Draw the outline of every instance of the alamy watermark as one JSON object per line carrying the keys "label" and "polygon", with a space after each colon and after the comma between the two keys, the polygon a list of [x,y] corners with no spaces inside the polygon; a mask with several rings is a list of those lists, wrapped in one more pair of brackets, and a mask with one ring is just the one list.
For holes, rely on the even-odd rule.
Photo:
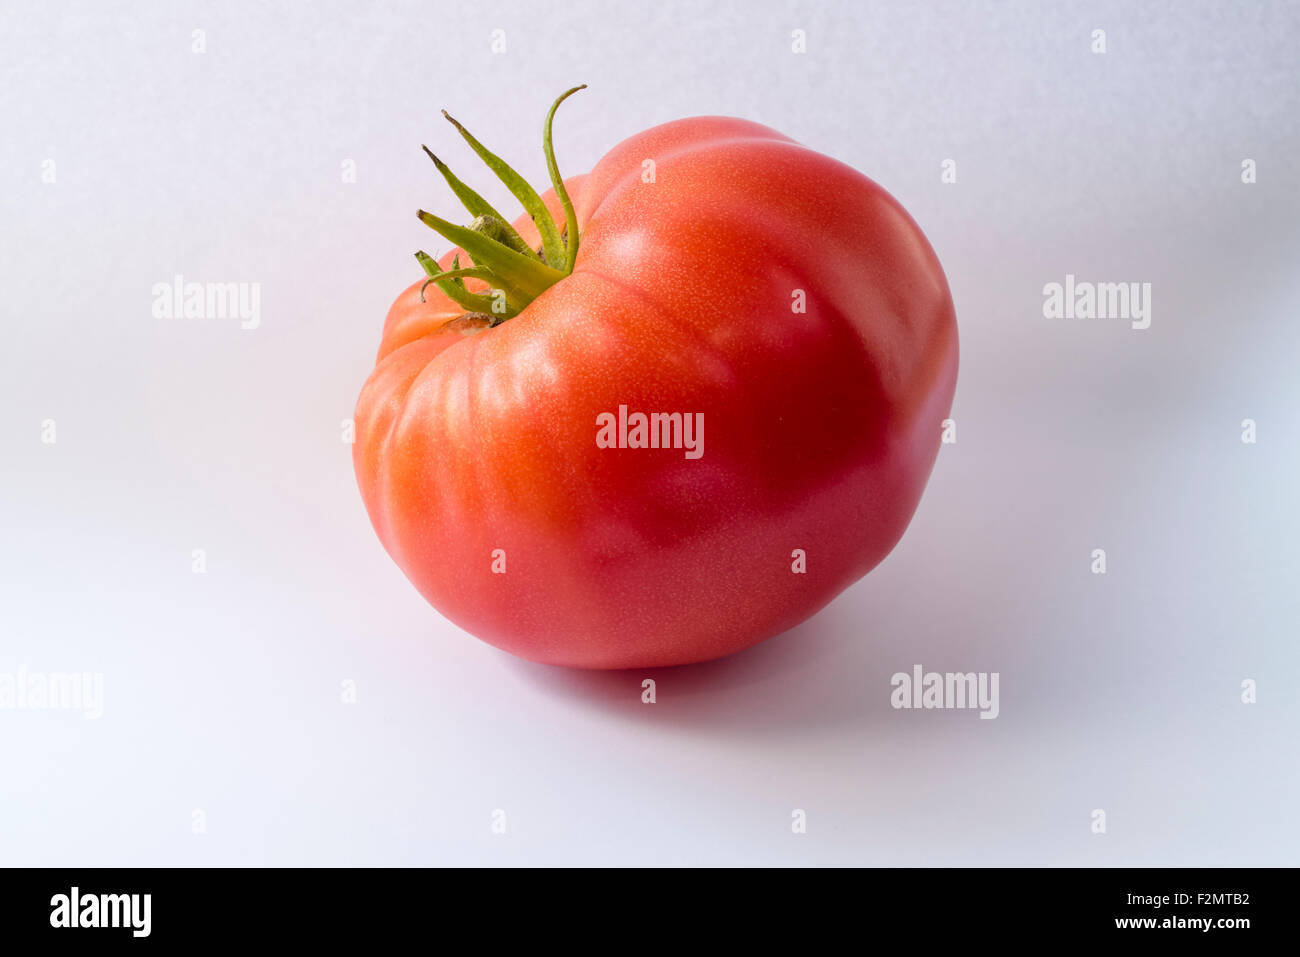
{"label": "alamy watermark", "polygon": [[1151,323],[1152,289],[1150,282],[1078,282],[1073,274],[1067,274],[1064,283],[1050,282],[1043,286],[1044,303],[1042,309],[1045,318],[1084,319],[1117,319],[1130,321],[1132,329],[1148,329]]}
{"label": "alamy watermark", "polygon": [[261,320],[261,285],[257,282],[186,282],[182,275],[176,274],[172,281],[155,283],[152,288],[152,315],[160,319],[239,319],[241,329],[250,330],[258,328]]}
{"label": "alamy watermark", "polygon": [[999,673],[950,673],[924,672],[922,665],[916,664],[911,674],[900,672],[891,677],[891,706],[896,709],[979,709],[981,719],[995,719],[999,713]]}
{"label": "alamy watermark", "polygon": [[605,411],[596,416],[596,443],[599,448],[636,449],[683,449],[686,459],[700,459],[704,451],[704,413],[628,413],[627,405],[619,405],[617,415]]}
{"label": "alamy watermark", "polygon": [[52,928],[128,928],[136,938],[149,937],[151,932],[151,894],[105,894],[82,893],[79,887],[72,886],[68,894],[57,894],[50,898],[51,911],[49,921]]}
{"label": "alamy watermark", "polygon": [[81,711],[86,719],[99,719],[103,713],[103,673],[75,672],[70,673],[29,671],[23,665],[16,673],[0,672],[0,710],[62,710]]}

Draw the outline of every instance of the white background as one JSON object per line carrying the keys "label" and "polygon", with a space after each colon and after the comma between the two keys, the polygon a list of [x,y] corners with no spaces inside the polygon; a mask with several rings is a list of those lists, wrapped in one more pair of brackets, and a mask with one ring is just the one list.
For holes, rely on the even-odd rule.
{"label": "white background", "polygon": [[[0,38],[0,524],[0,670],[103,672],[104,715],[0,709],[0,864],[1295,864],[1300,849],[1296,584],[1300,205],[1300,11],[1294,3],[1112,3],[1066,11],[1048,3],[574,3],[208,4],[5,3]],[[727,661],[658,673],[658,704],[640,703],[641,673],[578,674],[517,661],[457,630],[428,607],[383,552],[364,515],[340,429],[370,368],[387,305],[419,272],[410,253],[437,240],[413,216],[419,206],[459,219],[456,204],[418,147],[427,141],[497,205],[508,205],[437,113],[445,105],[536,184],[545,182],[539,126],[552,98],[584,81],[555,124],[561,169],[580,173],[626,135],[681,116],[721,112],[758,120],[861,169],[899,197],[925,230],[949,273],[961,331],[957,445],[945,447],[910,531],[884,564],[801,628]],[[1001,716],[892,710],[889,677],[914,666],[1001,674]],[[1043,318],[1042,286],[1065,278],[1153,284],[1153,325]],[[151,287],[179,273],[194,281],[261,283],[262,324],[153,318]],[[1109,573],[1091,574],[1092,549],[1107,549]],[[808,834],[790,833],[794,808],[807,810]],[[1258,443],[1241,443],[1242,419],[1258,421]],[[1239,701],[1245,678],[1258,681],[1258,704]],[[1257,161],[1258,183],[1240,182],[1244,158]],[[1095,28],[1107,30],[1107,53],[1089,52]],[[492,810],[507,812],[507,834],[491,834]],[[192,550],[206,550],[207,574],[191,573]],[[340,703],[342,681],[356,681],[357,704]],[[1091,833],[1093,809],[1106,810],[1107,834]],[[53,418],[58,443],[41,443],[41,421]],[[957,184],[939,181],[946,158],[957,161]],[[807,31],[807,53],[790,52],[794,29]]]}

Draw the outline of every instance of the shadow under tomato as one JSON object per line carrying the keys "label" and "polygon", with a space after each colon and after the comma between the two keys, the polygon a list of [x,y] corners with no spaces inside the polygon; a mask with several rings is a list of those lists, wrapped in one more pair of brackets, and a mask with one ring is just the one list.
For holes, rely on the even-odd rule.
{"label": "shadow under tomato", "polygon": [[[831,607],[789,631],[736,654],[709,662],[671,667],[606,671],[569,670],[508,657],[509,666],[551,695],[562,696],[613,717],[680,730],[704,730],[729,736],[771,736],[783,733],[801,734],[815,727],[860,721],[889,703],[883,695],[872,694],[868,644],[844,613],[836,615]],[[645,679],[654,680],[655,704],[643,701]]]}
{"label": "shadow under tomato", "polygon": [[[746,741],[801,737],[829,728],[853,736],[872,737],[900,724],[908,729],[938,725],[892,707],[892,676],[918,665],[941,671],[988,671],[1002,674],[1003,725],[1021,720],[1037,724],[1061,720],[1063,696],[1069,697],[1070,679],[1051,656],[1044,656],[1044,640],[1060,623],[1044,616],[1044,606],[1057,615],[1081,612],[1052,562],[1024,549],[1015,535],[998,538],[971,538],[971,544],[945,552],[909,548],[799,626],[737,654],[711,662],[667,668],[613,671],[583,671],[536,664],[502,654],[503,663],[550,697],[563,699],[606,717],[677,733],[705,734]],[[644,679],[655,681],[656,704],[642,703]],[[950,585],[937,597],[930,583],[937,572]],[[973,560],[962,551],[978,548],[979,573],[972,572]],[[1038,598],[1032,606],[1022,600],[1027,590]],[[961,528],[959,514],[949,517],[948,524]]]}

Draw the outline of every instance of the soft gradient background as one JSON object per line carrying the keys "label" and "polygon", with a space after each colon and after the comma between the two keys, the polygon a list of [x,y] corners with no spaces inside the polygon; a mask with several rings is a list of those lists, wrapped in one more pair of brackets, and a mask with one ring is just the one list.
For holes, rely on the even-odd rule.
{"label": "soft gradient background", "polygon": [[[1300,303],[1300,7],[1285,3],[1108,3],[1071,11],[1040,3],[571,3],[210,4],[6,3],[0,16],[0,490],[0,671],[102,671],[105,714],[0,710],[0,864],[1296,864],[1300,850],[1297,625]],[[957,444],[945,447],[911,530],[883,565],[803,627],[728,661],[658,673],[658,704],[640,703],[641,673],[572,674],[515,660],[458,631],[429,608],[382,551],[363,512],[340,429],[368,372],[387,305],[419,273],[410,253],[438,240],[413,217],[418,205],[458,218],[458,206],[418,147],[429,141],[497,205],[511,205],[437,114],[445,105],[540,185],[542,116],[554,95],[581,81],[591,85],[559,113],[556,145],[563,170],[581,172],[627,134],[687,114],[752,117],[863,170],[896,195],[924,228],[948,271],[962,335]],[[891,709],[889,676],[913,666],[1001,673],[1001,717]],[[1153,283],[1153,325],[1044,319],[1042,286],[1065,277]],[[152,318],[151,286],[178,273],[197,281],[261,283],[263,324]],[[1092,575],[1090,552],[1107,549],[1109,574]],[[808,834],[791,834],[793,808],[808,811]],[[1258,681],[1258,704],[1239,701],[1244,678]],[[1258,162],[1258,183],[1241,184],[1242,159]],[[1108,812],[1106,835],[1090,833],[1093,808]],[[1089,52],[1093,29],[1107,30],[1107,54]],[[194,548],[207,550],[208,574],[190,572]],[[1246,417],[1258,421],[1258,444],[1239,440]],[[45,418],[57,420],[57,445],[39,440]],[[806,30],[808,53],[791,53],[792,30]],[[939,180],[945,158],[957,160],[957,184]],[[342,681],[357,682],[357,704],[340,703]],[[495,808],[508,813],[505,836],[489,829]],[[489,52],[496,28],[506,30],[507,53]],[[192,53],[192,30],[206,30],[206,53]]]}

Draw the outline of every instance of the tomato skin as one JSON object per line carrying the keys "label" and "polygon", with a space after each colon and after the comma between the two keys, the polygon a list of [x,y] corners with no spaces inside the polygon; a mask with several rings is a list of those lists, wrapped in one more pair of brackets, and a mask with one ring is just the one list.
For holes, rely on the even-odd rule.
{"label": "tomato skin", "polygon": [[[577,210],[581,241],[574,271],[500,326],[456,318],[464,311],[430,285],[421,303],[418,282],[399,296],[386,318],[377,364],[357,402],[354,464],[363,499],[382,543],[417,588],[446,617],[485,641],[530,660],[586,668],[652,667],[707,660],[732,653],[801,623],[883,559],[908,525],[933,465],[955,389],[959,349],[952,300],[939,262],[918,227],[889,195],[861,174],[755,123],[706,116],[665,124],[632,137],[610,151],[588,176],[565,180]],[[681,449],[598,448],[597,415],[632,411],[704,414],[703,456],[689,460]],[[523,216],[515,226],[535,246],[537,229]],[[795,549],[806,554],[806,573],[793,573]],[[505,573],[492,571],[496,550],[504,551]],[[559,205],[549,192],[544,198],[561,225]],[[793,311],[798,289],[803,291],[807,312]],[[646,159],[654,160],[653,182],[645,182]]]}

